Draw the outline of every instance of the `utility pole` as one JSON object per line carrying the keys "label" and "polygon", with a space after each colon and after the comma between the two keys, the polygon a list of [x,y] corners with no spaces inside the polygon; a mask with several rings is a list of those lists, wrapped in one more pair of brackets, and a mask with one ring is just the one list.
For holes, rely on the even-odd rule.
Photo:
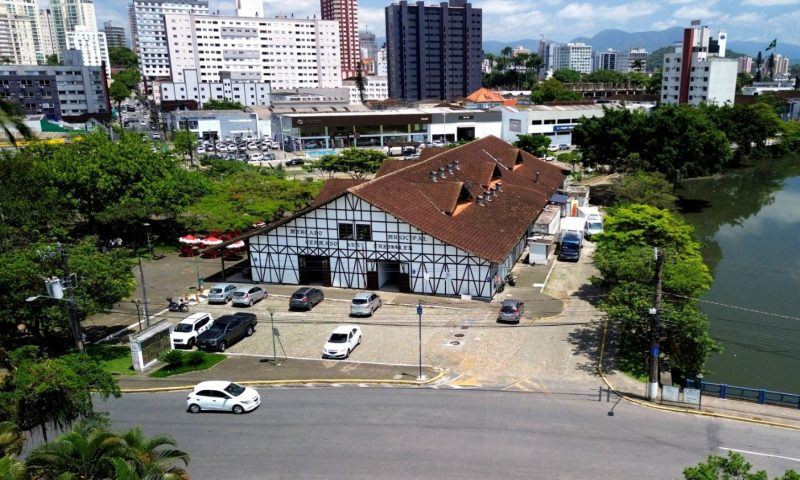
{"label": "utility pole", "polygon": [[61,261],[64,274],[64,288],[68,291],[67,306],[69,321],[76,347],[79,352],[83,352],[84,348],[81,330],[77,317],[76,304],[74,290],[76,286],[72,281],[72,277],[69,271],[67,255],[65,250],[60,242],[55,245]]}
{"label": "utility pole", "polygon": [[145,324],[146,328],[150,329],[150,319],[145,281],[142,264],[141,257],[138,258],[138,263],[140,274],[140,279],[142,288],[143,296],[143,310],[145,318]]}
{"label": "utility pole", "polygon": [[656,263],[654,276],[655,290],[654,307],[649,310],[650,324],[650,353],[649,380],[647,390],[647,399],[654,402],[657,398],[659,379],[659,319],[658,315],[662,298],[662,273],[664,257],[662,252],[658,247],[654,247],[654,254]]}

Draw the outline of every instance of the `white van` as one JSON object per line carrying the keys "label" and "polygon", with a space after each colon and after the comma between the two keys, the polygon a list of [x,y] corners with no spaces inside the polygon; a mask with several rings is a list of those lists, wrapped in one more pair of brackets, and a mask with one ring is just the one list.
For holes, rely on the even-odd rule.
{"label": "white van", "polygon": [[586,219],[586,222],[584,228],[584,235],[587,239],[591,239],[592,236],[603,232],[603,228],[602,217],[599,215],[590,214]]}
{"label": "white van", "polygon": [[174,349],[183,348],[193,348],[196,342],[197,336],[208,329],[213,322],[213,318],[211,314],[204,312],[199,312],[191,315],[182,320],[177,324],[173,328],[170,335],[173,347]]}

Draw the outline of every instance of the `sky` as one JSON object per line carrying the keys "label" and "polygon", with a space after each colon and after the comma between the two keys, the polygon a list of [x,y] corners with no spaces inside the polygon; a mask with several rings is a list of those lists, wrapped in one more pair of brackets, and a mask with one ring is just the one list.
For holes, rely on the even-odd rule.
{"label": "sky", "polygon": [[[602,30],[612,28],[631,32],[661,30],[676,26],[685,27],[694,19],[699,19],[713,31],[725,30],[730,41],[755,41],[768,43],[776,37],[780,43],[800,44],[800,0],[645,0],[623,1],[587,0],[581,1],[557,0],[474,0],[472,5],[483,10],[483,40],[513,41],[526,38],[535,39],[542,37],[558,41],[566,41],[579,36],[592,36]],[[265,0],[266,16],[293,14],[300,18],[319,16],[319,0]],[[359,0],[359,21],[361,30],[367,29],[380,37],[384,36],[384,8],[392,2],[388,0]],[[128,29],[127,0],[95,0],[98,23],[109,20]],[[210,0],[210,9],[229,14],[234,12],[235,0]],[[438,1],[426,1],[425,4],[438,4]]]}

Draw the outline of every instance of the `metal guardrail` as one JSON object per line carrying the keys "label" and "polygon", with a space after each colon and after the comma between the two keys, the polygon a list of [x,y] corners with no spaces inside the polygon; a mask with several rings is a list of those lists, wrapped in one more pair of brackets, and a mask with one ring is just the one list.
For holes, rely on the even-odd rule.
{"label": "metal guardrail", "polygon": [[800,409],[800,394],[770,391],[763,389],[757,389],[703,381],[699,379],[687,380],[687,386],[693,388],[698,388],[704,393],[713,395],[723,399],[729,398],[754,402],[760,404],[765,404],[782,406],[796,408]]}

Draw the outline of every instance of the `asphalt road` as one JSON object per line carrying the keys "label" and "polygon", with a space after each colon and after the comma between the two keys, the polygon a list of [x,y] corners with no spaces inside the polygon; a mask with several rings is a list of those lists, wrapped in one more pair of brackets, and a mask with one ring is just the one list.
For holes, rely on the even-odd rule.
{"label": "asphalt road", "polygon": [[751,452],[744,455],[757,468],[767,470],[771,478],[790,468],[800,471],[800,433],[793,431],[653,410],[624,403],[598,402],[596,392],[565,391],[541,394],[452,390],[384,388],[299,388],[261,390],[263,404],[256,411],[241,416],[219,413],[186,414],[185,393],[133,394],[97,406],[110,412],[115,429],[141,424],[147,434],[170,433],[181,448],[191,453],[190,473],[193,479],[354,478],[527,478],[606,478],[669,479],[682,478],[682,468],[705,460],[708,454],[726,454],[726,448]]}

